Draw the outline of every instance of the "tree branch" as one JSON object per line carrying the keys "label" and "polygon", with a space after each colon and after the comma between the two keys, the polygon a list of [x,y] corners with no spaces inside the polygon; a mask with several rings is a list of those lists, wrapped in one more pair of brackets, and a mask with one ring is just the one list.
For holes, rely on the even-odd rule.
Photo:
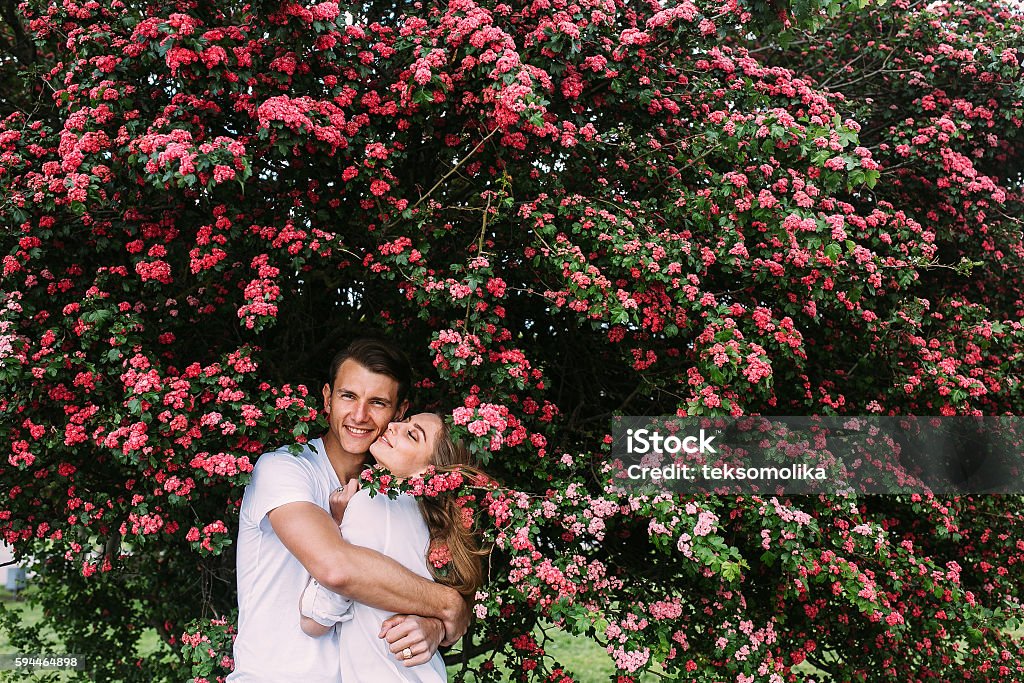
{"label": "tree branch", "polygon": [[16,10],[16,4],[14,0],[1,0],[0,5],[0,18],[11,27],[14,38],[14,42],[11,51],[22,65],[29,66],[36,61],[37,52],[35,44],[26,34]]}

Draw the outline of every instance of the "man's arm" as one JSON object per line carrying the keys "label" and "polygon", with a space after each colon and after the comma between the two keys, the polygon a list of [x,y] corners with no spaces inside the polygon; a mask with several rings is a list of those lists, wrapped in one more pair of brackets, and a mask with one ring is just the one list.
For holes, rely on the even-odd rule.
{"label": "man's arm", "polygon": [[328,589],[370,606],[402,614],[412,613],[437,618],[442,622],[445,633],[442,645],[454,644],[465,632],[469,619],[469,609],[462,597],[453,589],[417,576],[393,560],[375,551],[348,543],[343,539],[337,526],[323,509],[311,502],[293,502],[278,507],[268,513],[271,525],[281,541],[315,579]]}

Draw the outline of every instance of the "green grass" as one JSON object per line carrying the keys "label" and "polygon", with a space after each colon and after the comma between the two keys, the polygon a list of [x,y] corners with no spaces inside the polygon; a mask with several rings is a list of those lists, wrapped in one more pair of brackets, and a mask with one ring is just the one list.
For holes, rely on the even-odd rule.
{"label": "green grass", "polygon": [[[0,601],[6,609],[12,610],[20,614],[22,623],[28,626],[34,626],[38,624],[42,621],[42,611],[37,609],[29,609],[28,605],[20,599],[16,599],[11,593],[0,587]],[[17,654],[17,652],[10,643],[6,629],[0,627],[0,654]]]}
{"label": "green grass", "polygon": [[[45,631],[49,630],[43,626],[43,613],[39,607],[32,607],[20,596],[16,598],[6,590],[0,587],[0,601],[5,609],[18,613],[21,626],[37,627]],[[47,674],[47,680],[62,683],[73,680],[70,673],[38,672],[34,674],[0,670],[0,680],[35,680]],[[65,654],[61,652],[43,653],[34,653],[21,652],[10,643],[9,637],[6,629],[0,626],[0,654],[26,655],[33,654]]]}
{"label": "green grass", "polygon": [[574,636],[564,632],[553,629],[547,633],[550,639],[545,648],[554,658],[575,674],[576,679],[582,683],[587,683],[591,681],[608,681],[615,669],[612,659],[602,646],[590,639]]}
{"label": "green grass", "polygon": [[[58,641],[56,634],[44,624],[43,610],[38,605],[30,605],[26,599],[33,588],[30,587],[16,597],[4,588],[0,588],[0,606],[19,615],[20,626],[35,627],[45,636],[50,636],[49,640]],[[68,683],[82,680],[81,675],[75,676],[69,672],[37,672],[33,674],[0,670],[0,681],[33,680],[43,681],[43,675],[48,683]],[[66,653],[63,648],[57,647],[48,652],[22,652],[10,643],[9,635],[6,629],[0,626],[0,654],[26,655],[43,654],[59,655],[77,653]],[[157,652],[163,645],[158,633],[153,629],[146,629],[140,637],[138,653],[143,656]]]}
{"label": "green grass", "polygon": [[[546,630],[547,640],[543,642],[543,632],[539,629],[534,633],[547,654],[569,670],[578,683],[607,683],[615,672],[615,667],[610,656],[601,645],[587,638],[575,636],[553,628]],[[653,683],[662,679],[656,675],[646,674],[637,679],[642,683]],[[502,668],[505,659],[499,655],[495,660],[497,667]],[[450,678],[461,667],[453,665],[448,668]],[[482,662],[486,657],[480,656],[472,662]]]}
{"label": "green grass", "polygon": [[[16,597],[0,586],[0,601],[6,608],[21,613],[21,625],[26,626],[37,626],[45,632],[57,638],[53,631],[43,625],[43,611],[37,606],[30,607],[26,599],[31,587]],[[148,628],[141,634],[139,642],[139,653],[145,655],[155,652],[161,648],[163,644],[156,629]],[[15,648],[10,644],[6,630],[0,626],[0,654],[11,654],[16,653]]]}

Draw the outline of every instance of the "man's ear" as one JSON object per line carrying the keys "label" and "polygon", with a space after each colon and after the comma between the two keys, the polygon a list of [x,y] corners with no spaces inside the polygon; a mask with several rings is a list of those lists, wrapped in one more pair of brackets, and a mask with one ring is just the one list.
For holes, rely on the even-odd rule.
{"label": "man's ear", "polygon": [[330,385],[325,383],[322,390],[324,406],[324,410],[329,412],[330,408],[330,399],[332,391]]}
{"label": "man's ear", "polygon": [[408,410],[410,403],[408,400],[404,400],[400,405],[396,412],[394,420],[396,421],[400,421],[405,418],[406,413]]}

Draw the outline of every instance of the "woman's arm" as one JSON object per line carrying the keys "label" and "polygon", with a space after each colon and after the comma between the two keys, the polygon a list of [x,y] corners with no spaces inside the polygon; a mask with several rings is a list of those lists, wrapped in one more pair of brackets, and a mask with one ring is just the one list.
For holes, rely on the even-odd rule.
{"label": "woman's arm", "polygon": [[320,637],[326,634],[331,630],[331,626],[325,626],[313,620],[313,619],[300,614],[300,627],[305,634],[311,637]]}
{"label": "woman's arm", "polygon": [[305,634],[315,638],[326,634],[335,624],[351,619],[352,601],[345,597],[329,591],[322,586],[311,576],[300,597],[299,609],[300,613],[300,627]]}
{"label": "woman's arm", "polygon": [[[300,628],[309,637],[319,637],[325,635],[340,618],[351,606],[351,601],[341,596],[327,592],[316,580],[311,577],[300,597],[299,609],[300,613]],[[329,496],[330,510],[333,519],[340,527],[347,505],[358,488],[357,480],[351,479],[344,486],[334,490]]]}
{"label": "woman's arm", "polygon": [[329,497],[330,510],[333,520],[340,526],[342,523],[345,511],[349,502],[358,489],[358,484],[356,479],[350,479],[344,486],[334,490]]}

